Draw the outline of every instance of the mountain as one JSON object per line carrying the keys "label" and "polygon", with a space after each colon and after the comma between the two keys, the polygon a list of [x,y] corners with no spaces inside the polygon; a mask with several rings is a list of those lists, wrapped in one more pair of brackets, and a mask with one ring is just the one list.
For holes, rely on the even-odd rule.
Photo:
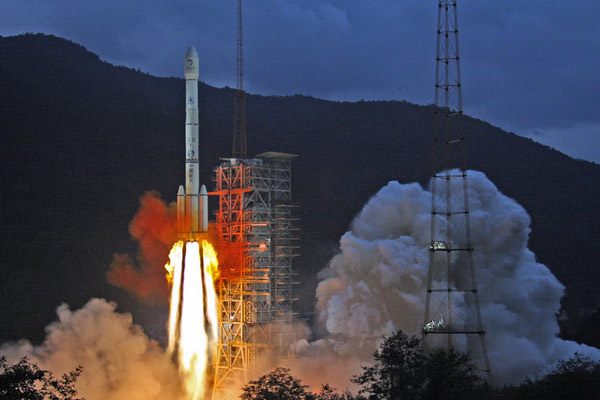
{"label": "mountain", "polygon": [[[164,306],[139,304],[122,291],[108,284],[105,275],[114,252],[136,254],[135,244],[129,239],[128,224],[138,207],[138,198],[147,190],[157,190],[167,201],[174,201],[178,186],[183,181],[184,81],[178,78],[157,78],[126,67],[110,65],[78,44],[52,36],[29,34],[0,38],[0,104],[2,215],[0,246],[2,280],[0,342],[25,337],[40,341],[44,326],[54,318],[54,310],[62,301],[78,308],[91,297],[104,297],[118,302],[120,310],[129,311],[151,336],[163,336]],[[431,173],[432,108],[402,101],[334,102],[299,95],[282,97],[247,95],[247,124],[249,156],[271,150],[299,154],[293,165],[293,195],[300,205],[302,255],[295,264],[301,278],[302,309],[309,312],[313,308],[316,274],[336,251],[338,240],[367,200],[389,181],[426,183]],[[549,147],[505,131],[477,119],[465,117],[468,168],[484,171],[500,190],[523,205],[532,217],[530,248],[567,288],[562,321],[565,335],[592,343],[599,338],[582,335],[579,327],[596,326],[590,320],[600,304],[600,270],[595,265],[600,255],[600,165],[573,159]],[[199,89],[202,174],[202,181],[210,183],[212,167],[231,152],[234,89],[217,89],[201,83]]]}

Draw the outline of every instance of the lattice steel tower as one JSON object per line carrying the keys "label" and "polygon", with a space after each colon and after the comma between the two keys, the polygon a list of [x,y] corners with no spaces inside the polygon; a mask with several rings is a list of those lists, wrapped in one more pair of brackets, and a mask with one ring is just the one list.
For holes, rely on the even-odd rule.
{"label": "lattice steel tower", "polygon": [[434,123],[433,167],[431,183],[432,195],[430,260],[428,272],[423,338],[426,346],[439,345],[446,340],[448,348],[453,348],[459,340],[469,348],[474,360],[491,381],[491,371],[485,341],[485,331],[482,322],[473,257],[473,248],[471,237],[464,138],[458,31],[457,0],[439,0],[438,13]]}
{"label": "lattice steel tower", "polygon": [[292,325],[293,307],[292,287],[296,282],[296,274],[292,267],[292,261],[297,255],[298,247],[291,202],[291,162],[295,155],[268,151],[251,159],[225,159],[215,170],[215,190],[212,194],[219,196],[219,207],[214,225],[217,239],[216,244],[221,263],[218,290],[219,341],[214,364],[215,369],[213,399],[237,399],[241,388],[252,376],[261,362],[271,362],[275,364],[289,357],[290,345],[296,341]]}

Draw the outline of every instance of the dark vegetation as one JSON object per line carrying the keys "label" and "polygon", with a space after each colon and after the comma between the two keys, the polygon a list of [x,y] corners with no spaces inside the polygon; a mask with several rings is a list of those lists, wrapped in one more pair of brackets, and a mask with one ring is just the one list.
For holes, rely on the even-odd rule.
{"label": "dark vegetation", "polygon": [[241,400],[420,400],[558,400],[571,399],[594,400],[600,398],[600,362],[593,362],[576,354],[572,359],[560,361],[551,373],[536,381],[528,380],[519,386],[491,387],[479,376],[476,368],[471,362],[469,355],[450,350],[439,349],[428,353],[423,351],[420,339],[406,336],[403,332],[397,331],[393,336],[386,338],[374,354],[374,365],[363,367],[363,373],[352,378],[353,382],[361,386],[357,396],[349,392],[339,393],[325,383],[317,393],[311,392],[285,368],[278,368],[245,386]]}
{"label": "dark vegetation", "polygon": [[395,334],[385,339],[378,350],[373,355],[375,362],[372,366],[363,367],[363,373],[353,378],[353,382],[362,385],[359,394],[367,395],[367,399],[405,399],[409,400],[428,399],[442,399],[446,398],[461,399],[477,398],[482,389],[481,378],[477,375],[475,366],[471,364],[469,356],[451,350],[438,349],[426,354],[421,345],[421,340],[415,337],[409,337],[398,330]]}
{"label": "dark vegetation", "polygon": [[[129,240],[128,225],[138,206],[138,198],[144,191],[155,189],[172,202],[183,178],[184,84],[181,78],[157,78],[131,69],[110,65],[77,44],[52,36],[26,35],[0,38],[0,175],[2,222],[0,233],[0,272],[2,276],[0,342],[26,337],[39,342],[44,328],[54,317],[54,308],[64,301],[76,309],[93,296],[116,300],[122,310],[129,310],[150,335],[160,339],[164,331],[164,307],[141,305],[106,282],[105,274],[114,252],[135,254],[135,244]],[[298,154],[293,171],[295,200],[299,202],[302,254],[295,264],[303,283],[298,289],[304,311],[312,310],[317,273],[335,252],[339,238],[368,199],[390,180],[425,183],[431,173],[429,156],[432,133],[432,108],[402,101],[358,102],[331,102],[304,96],[268,97],[249,95],[247,101],[249,155],[271,150]],[[562,321],[563,336],[600,346],[600,323],[600,270],[595,266],[600,256],[600,165],[570,158],[552,149],[471,118],[466,119],[469,168],[484,171],[503,193],[516,199],[532,216],[531,248],[567,288]],[[233,90],[200,85],[202,181],[209,182],[212,167],[231,153]]]}
{"label": "dark vegetation", "polygon": [[25,357],[15,364],[8,364],[5,356],[0,356],[0,399],[7,400],[85,400],[77,397],[77,391],[75,388],[75,383],[82,370],[80,367],[73,371],[63,375],[60,379],[56,379],[50,371],[40,369],[36,364],[31,362]]}
{"label": "dark vegetation", "polygon": [[352,400],[356,398],[349,392],[342,394],[337,393],[336,390],[327,384],[323,385],[318,393],[313,393],[307,390],[307,386],[301,384],[300,380],[292,376],[288,368],[278,367],[269,373],[251,382],[244,386],[242,395],[239,397],[243,400]]}
{"label": "dark vegetation", "polygon": [[[289,369],[280,367],[245,385],[241,396],[242,400],[451,400],[560,400],[574,398],[585,400],[595,400],[600,398],[600,362],[593,362],[577,354],[572,359],[560,361],[549,374],[536,381],[528,380],[518,386],[492,388],[479,376],[468,355],[451,350],[438,349],[428,353],[423,351],[420,338],[406,336],[401,330],[383,341],[378,350],[373,354],[374,362],[371,366],[364,366],[362,374],[352,377],[351,381],[361,386],[356,396],[347,390],[341,393],[326,383],[316,392],[310,392],[297,377],[292,376]],[[4,356],[0,356],[0,398],[6,400],[80,400],[75,384],[82,370],[80,366],[57,380],[50,371],[43,370],[24,357],[17,364],[9,364]]]}

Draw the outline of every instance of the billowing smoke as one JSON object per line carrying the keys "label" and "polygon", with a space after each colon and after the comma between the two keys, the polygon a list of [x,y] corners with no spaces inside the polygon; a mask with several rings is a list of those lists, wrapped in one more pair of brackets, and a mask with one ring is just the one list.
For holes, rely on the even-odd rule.
{"label": "billowing smoke", "polygon": [[115,254],[107,275],[109,282],[116,286],[121,287],[133,294],[140,300],[149,302],[160,301],[168,302],[169,290],[165,276],[165,265],[168,260],[169,251],[177,239],[176,224],[176,211],[174,205],[168,205],[162,200],[157,192],[152,191],[144,194],[140,199],[140,209],[131,222],[129,228],[131,236],[138,241],[139,251],[136,264],[129,255]]}
{"label": "billowing smoke", "polygon": [[177,369],[157,343],[147,337],[139,326],[133,324],[131,315],[114,312],[116,305],[98,298],[90,300],[83,308],[72,312],[66,304],[57,308],[58,320],[47,327],[47,337],[41,346],[34,346],[25,340],[0,346],[0,354],[6,355],[10,363],[17,362],[22,356],[27,356],[41,368],[52,371],[55,377],[73,370],[78,366],[83,366],[83,371],[75,385],[79,396],[91,400],[144,400],[181,399],[181,395]]}
{"label": "billowing smoke", "polygon": [[[317,289],[317,310],[320,329],[326,333],[324,339],[311,343],[303,340],[298,343],[301,354],[344,366],[346,377],[360,372],[359,364],[367,364],[382,338],[401,328],[407,334],[420,334],[423,321],[429,257],[431,193],[414,183],[403,185],[391,182],[372,197],[352,223],[351,230],[340,239],[340,251],[320,274],[321,281]],[[534,255],[527,247],[531,218],[518,203],[499,192],[482,172],[469,171],[469,195],[475,263],[489,355],[497,383],[517,383],[529,376],[540,376],[561,358],[570,358],[575,351],[600,360],[600,350],[557,338],[559,331],[555,315],[559,310],[564,287],[545,266],[537,262]],[[303,377],[302,365],[307,364],[314,371],[316,362],[300,357],[297,371]],[[331,379],[331,383],[343,388],[349,383]],[[310,383],[310,373],[305,379]]]}

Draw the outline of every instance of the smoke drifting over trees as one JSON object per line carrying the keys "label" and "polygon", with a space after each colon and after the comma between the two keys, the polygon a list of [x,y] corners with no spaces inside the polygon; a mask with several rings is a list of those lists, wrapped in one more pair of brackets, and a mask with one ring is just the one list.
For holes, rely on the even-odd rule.
{"label": "smoke drifting over trees", "polygon": [[176,368],[156,342],[147,338],[139,326],[133,324],[131,315],[115,312],[116,305],[101,299],[92,299],[82,308],[73,312],[65,304],[57,308],[58,320],[47,327],[47,337],[41,346],[34,346],[24,340],[14,343],[3,344],[0,348],[0,354],[6,355],[10,363],[27,356],[42,369],[51,371],[56,375],[67,373],[82,365],[83,369],[76,383],[78,394],[88,400],[141,400],[178,399],[181,392]]}
{"label": "smoke drifting over trees", "polygon": [[[430,215],[431,193],[414,183],[402,185],[394,180],[372,197],[352,223],[351,230],[340,239],[340,251],[320,274],[322,279],[317,290],[317,307],[319,328],[325,339],[311,343],[301,340],[298,348],[306,354],[347,360],[344,368],[356,371],[357,362],[368,362],[370,356],[382,339],[399,329],[410,335],[419,334],[423,321],[430,237]],[[481,172],[469,171],[469,195],[475,264],[481,301],[481,310],[487,332],[488,348],[494,374],[499,383],[517,383],[529,376],[538,376],[549,371],[558,360],[570,358],[576,352],[590,356],[594,360],[600,359],[600,350],[557,338],[559,331],[556,317],[565,288],[544,265],[536,262],[535,256],[527,247],[530,230],[530,217],[518,203],[499,192],[493,183]],[[463,340],[460,350],[469,350]],[[478,353],[473,348],[473,357],[477,359]],[[303,368],[299,365],[299,377]]]}

